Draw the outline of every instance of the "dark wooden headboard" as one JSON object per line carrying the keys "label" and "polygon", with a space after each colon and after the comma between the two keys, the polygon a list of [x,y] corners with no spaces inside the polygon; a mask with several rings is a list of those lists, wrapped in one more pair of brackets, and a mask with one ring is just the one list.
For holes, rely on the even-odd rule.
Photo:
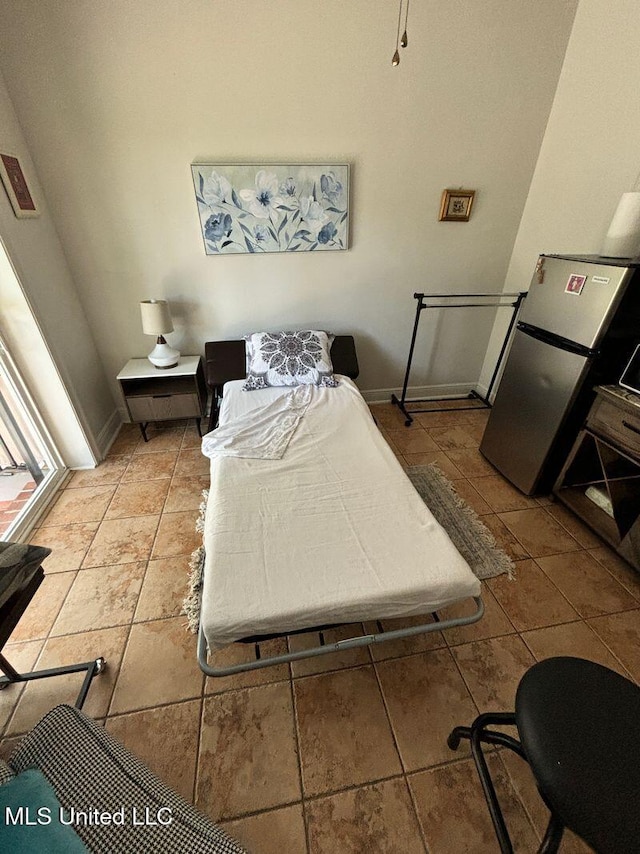
{"label": "dark wooden headboard", "polygon": [[[246,373],[245,340],[229,340],[227,341],[214,341],[205,343],[205,376],[207,384],[211,389],[218,390],[228,381],[238,379],[245,379]],[[336,335],[331,347],[330,353],[334,372],[345,375],[355,380],[359,373],[359,369],[354,340],[352,335]]]}

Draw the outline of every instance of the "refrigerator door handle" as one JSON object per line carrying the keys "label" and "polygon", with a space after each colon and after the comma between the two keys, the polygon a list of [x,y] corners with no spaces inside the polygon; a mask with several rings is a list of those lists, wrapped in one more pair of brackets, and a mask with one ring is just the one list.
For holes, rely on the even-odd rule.
{"label": "refrigerator door handle", "polygon": [[582,356],[592,358],[599,355],[599,350],[587,347],[576,342],[529,324],[519,321],[516,328],[530,337],[556,348]]}

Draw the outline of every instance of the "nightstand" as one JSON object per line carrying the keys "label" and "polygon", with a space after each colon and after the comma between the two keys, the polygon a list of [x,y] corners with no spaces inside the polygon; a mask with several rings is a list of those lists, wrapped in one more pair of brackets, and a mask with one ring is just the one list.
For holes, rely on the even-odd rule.
{"label": "nightstand", "polygon": [[181,356],[176,367],[165,369],[158,369],[145,358],[131,359],[117,376],[131,421],[139,424],[143,439],[147,441],[146,426],[152,422],[191,418],[195,418],[199,435],[202,435],[200,429],[200,419],[205,415],[207,399],[207,389],[204,377],[203,363],[201,356]]}

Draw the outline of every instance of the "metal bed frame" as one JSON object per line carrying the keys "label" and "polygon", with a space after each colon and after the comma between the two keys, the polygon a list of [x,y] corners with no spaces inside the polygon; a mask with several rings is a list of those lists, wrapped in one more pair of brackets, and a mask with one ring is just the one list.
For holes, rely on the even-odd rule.
{"label": "metal bed frame", "polygon": [[383,631],[378,620],[379,633],[358,636],[324,644],[323,630],[336,627],[335,625],[310,628],[282,634],[264,636],[262,640],[284,637],[311,631],[320,632],[321,645],[312,648],[263,658],[259,649],[260,637],[243,639],[238,642],[255,644],[255,660],[219,668],[209,665],[206,639],[201,624],[198,633],[198,661],[202,670],[207,676],[222,677],[307,658],[319,656],[348,649],[376,644],[385,642],[472,624],[480,620],[484,613],[485,607],[480,597],[473,597],[477,609],[469,616],[442,620],[433,612],[434,622],[390,631]]}
{"label": "metal bed frame", "polygon": [[[378,620],[378,632],[326,643],[323,634],[324,630],[337,627],[337,624],[309,627],[301,630],[244,638],[237,642],[254,644],[255,660],[219,668],[209,665],[207,643],[201,624],[198,631],[198,661],[202,670],[207,676],[220,677],[232,675],[270,666],[328,654],[334,652],[396,640],[475,623],[483,616],[485,609],[481,597],[473,597],[477,609],[469,616],[442,620],[436,613],[432,614],[434,622],[385,632]],[[230,380],[245,378],[246,372],[244,340],[209,342],[205,343],[205,375],[207,384],[212,392],[212,401],[209,430],[217,425],[218,405],[224,383]],[[320,633],[320,646],[273,656],[262,657],[259,644],[263,641],[314,631]],[[335,372],[357,379],[359,370],[353,336],[337,335],[330,351]],[[204,578],[200,595],[204,597]]]}

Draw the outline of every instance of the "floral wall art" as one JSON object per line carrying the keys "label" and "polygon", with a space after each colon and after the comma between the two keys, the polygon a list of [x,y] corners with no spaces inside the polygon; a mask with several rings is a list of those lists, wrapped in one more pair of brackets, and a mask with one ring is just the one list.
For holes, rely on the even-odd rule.
{"label": "floral wall art", "polygon": [[191,167],[206,255],[226,254],[342,250],[347,248],[349,220],[348,193],[349,165],[223,165],[195,164]]}

